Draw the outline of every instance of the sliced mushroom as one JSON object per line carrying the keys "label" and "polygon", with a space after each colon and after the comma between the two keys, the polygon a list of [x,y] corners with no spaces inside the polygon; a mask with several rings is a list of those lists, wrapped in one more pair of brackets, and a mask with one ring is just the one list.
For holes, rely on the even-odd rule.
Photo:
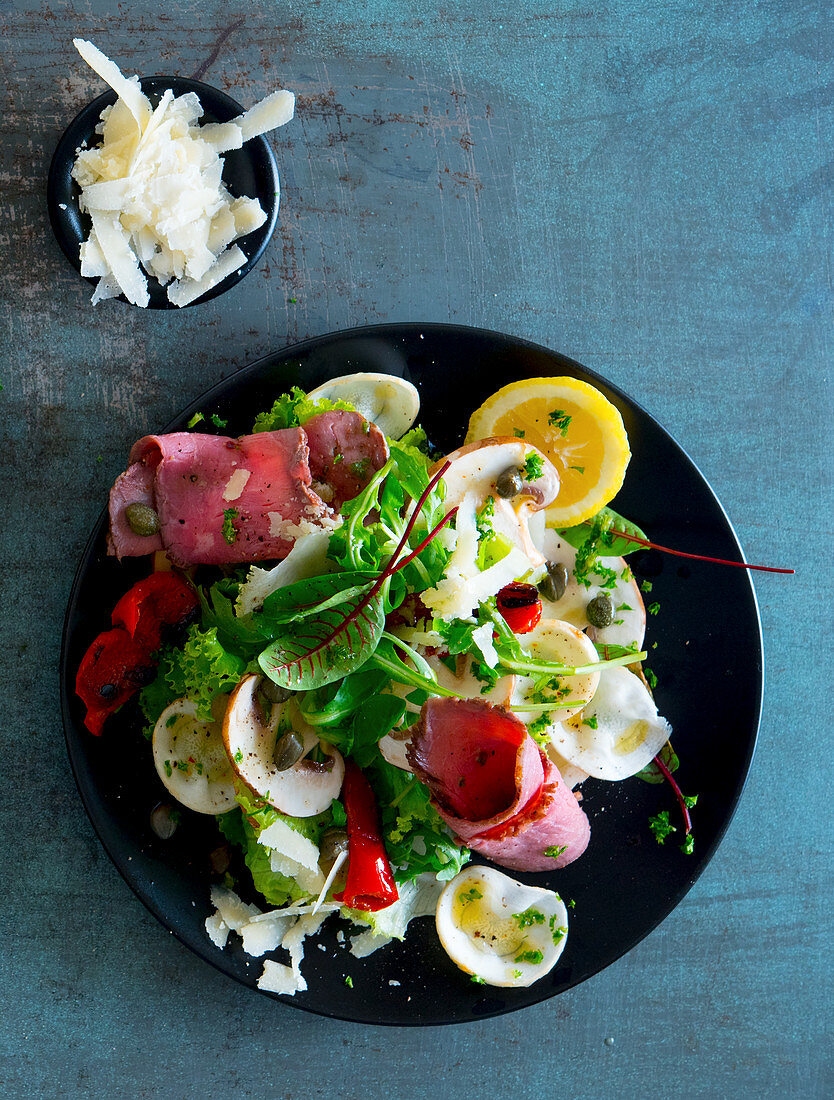
{"label": "sliced mushroom", "polygon": [[[341,789],[344,773],[344,762],[338,750],[321,745],[329,759],[323,762],[311,761],[307,755],[320,742],[310,726],[302,720],[293,701],[273,704],[267,718],[257,693],[262,677],[250,675],[243,678],[232,694],[223,722],[222,737],[229,760],[241,781],[256,795],[281,812],[296,817],[311,817],[326,810]],[[302,738],[305,755],[290,767],[278,770],[274,758],[277,741],[288,725]]]}
{"label": "sliced mushroom", "polygon": [[[518,676],[513,693],[513,704],[518,705],[554,702],[571,704],[549,712],[533,710],[515,712],[527,723],[547,713],[555,724],[580,712],[593,697],[599,682],[599,671],[575,675],[553,676],[558,683],[543,689],[540,683],[542,675]],[[544,619],[531,631],[518,639],[531,657],[572,667],[577,667],[595,663],[599,660],[595,646],[586,635],[565,621]]]}
{"label": "sliced mushroom", "polygon": [[368,420],[376,424],[385,435],[395,440],[401,438],[416,420],[420,406],[419,394],[412,384],[399,377],[381,373],[357,373],[329,380],[309,393],[311,399],[343,400],[349,403]]}
{"label": "sliced mushroom", "polygon": [[[445,457],[452,464],[444,476],[446,488],[446,508],[459,506],[466,494],[471,492],[482,507],[490,496],[494,502],[493,528],[525,553],[534,569],[544,564],[545,558],[536,547],[529,531],[530,517],[556,500],[561,480],[555,467],[537,448],[521,439],[510,437],[493,437],[463,446]],[[523,470],[531,456],[537,456],[541,462],[542,475],[534,479],[522,478],[518,494],[508,499],[499,494],[498,481],[511,469]]]}
{"label": "sliced mushroom", "polygon": [[594,639],[601,644],[629,646],[635,644],[641,649],[645,638],[646,615],[643,597],[638,583],[622,557],[604,557],[599,559],[600,565],[616,574],[616,579],[610,589],[594,583],[587,587],[577,582],[573,573],[577,551],[562,539],[554,529],[547,529],[535,540],[548,561],[561,562],[566,566],[569,576],[565,592],[557,602],[543,600],[544,614],[568,622],[581,629],[588,628],[587,604],[600,593],[607,593],[613,602],[615,615],[613,623],[606,628],[595,628]]}
{"label": "sliced mushroom", "polygon": [[153,732],[153,754],[156,770],[162,782],[171,795],[188,808],[203,814],[222,814],[235,806],[234,774],[224,747],[219,725],[216,721],[206,722],[198,718],[196,704],[187,698],[182,698],[169,705],[160,715]]}

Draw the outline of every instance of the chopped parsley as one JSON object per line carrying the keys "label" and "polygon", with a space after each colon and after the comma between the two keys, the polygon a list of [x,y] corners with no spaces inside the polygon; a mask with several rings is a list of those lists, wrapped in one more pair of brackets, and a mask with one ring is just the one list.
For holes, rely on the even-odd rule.
{"label": "chopped parsley", "polygon": [[353,989],[353,978],[349,975],[344,978],[344,983],[346,987]]}
{"label": "chopped parsley", "polygon": [[567,907],[571,909],[575,909],[575,899],[570,899],[567,903]]}
{"label": "chopped parsley", "polygon": [[514,428],[514,436],[517,438],[525,438],[526,434],[525,431],[517,428]]}
{"label": "chopped parsley", "polygon": [[633,609],[631,606],[625,603],[621,603],[616,609],[617,612],[624,611],[632,611]]}
{"label": "chopped parsley", "polygon": [[677,831],[677,827],[671,824],[669,810],[663,810],[655,816],[649,818],[649,826],[658,844],[664,844],[667,837],[673,832]]}
{"label": "chopped parsley", "polygon": [[222,535],[227,544],[232,545],[235,541],[237,534],[233,521],[238,515],[238,510],[234,508],[224,509],[224,518],[221,530]]}
{"label": "chopped parsley", "polygon": [[559,430],[562,437],[567,435],[568,428],[572,420],[572,416],[567,414],[564,410],[556,409],[551,412],[548,416],[548,423]]}
{"label": "chopped parsley", "polygon": [[512,914],[513,918],[522,929],[530,926],[544,923],[545,918],[543,913],[536,909],[529,909],[523,912]]}
{"label": "chopped parsley", "polygon": [[541,950],[535,949],[520,952],[513,960],[517,963],[527,963],[532,965],[536,965],[542,962],[543,958],[543,954]]}
{"label": "chopped parsley", "polygon": [[544,855],[549,858],[557,859],[566,850],[567,846],[567,845],[560,846],[549,846],[544,849]]}
{"label": "chopped parsley", "polygon": [[687,808],[692,808],[696,805],[698,798],[698,794],[691,796],[682,795],[683,800]]}
{"label": "chopped parsley", "polygon": [[189,420],[186,425],[186,429],[192,429],[198,424],[202,422],[205,418],[203,412],[196,412]]}
{"label": "chopped parsley", "polygon": [[213,425],[219,429],[226,428],[229,420],[221,418],[217,413],[211,413],[209,419]]}
{"label": "chopped parsley", "polygon": [[483,894],[477,887],[473,886],[467,891],[463,892],[458,895],[459,899],[462,903],[469,903],[483,898]]}
{"label": "chopped parsley", "polygon": [[577,472],[581,475],[584,475],[585,471],[585,467],[577,465],[572,465],[568,467],[568,468]]}
{"label": "chopped parsley", "polygon": [[528,725],[528,731],[533,738],[540,744],[544,745],[548,743],[549,739],[548,732],[552,723],[552,718],[546,713],[540,716]]}
{"label": "chopped parsley", "polygon": [[479,538],[491,537],[495,534],[492,520],[495,515],[495,504],[494,497],[490,495],[486,499],[483,508],[476,513],[476,526]]}
{"label": "chopped parsley", "polygon": [[475,974],[472,974],[470,979],[473,983],[480,984],[486,984],[485,979]]}
{"label": "chopped parsley", "polygon": [[361,459],[349,464],[349,469],[352,475],[358,479],[362,479],[366,474],[370,465],[370,458],[366,456]]}
{"label": "chopped parsley", "polygon": [[645,579],[640,582],[640,586],[641,590],[645,593],[651,593],[653,586],[652,582]]}
{"label": "chopped parsley", "polygon": [[647,611],[650,615],[655,616],[657,615],[660,609],[660,603],[656,601],[647,607]]}
{"label": "chopped parsley", "polygon": [[166,775],[169,779],[172,775],[172,769],[170,760],[165,760],[163,765]]}
{"label": "chopped parsley", "polygon": [[567,935],[568,931],[566,927],[562,926],[556,926],[557,916],[554,914],[550,917],[549,926],[554,944],[558,945],[561,940]]}
{"label": "chopped parsley", "polygon": [[239,748],[234,755],[234,761],[238,763],[242,762],[243,758],[243,753]]}
{"label": "chopped parsley", "polygon": [[512,977],[514,978],[518,978],[522,976],[522,971],[515,968],[512,972]]}
{"label": "chopped parsley", "polygon": [[544,472],[542,457],[538,454],[532,453],[527,456],[524,469],[525,480],[529,482],[536,480],[542,477]]}
{"label": "chopped parsley", "polygon": [[598,715],[590,715],[592,716],[583,719],[583,724],[586,725],[592,729],[598,729]]}
{"label": "chopped parsley", "polygon": [[685,854],[690,855],[694,853],[694,835],[691,831],[685,838],[681,846],[681,851]]}
{"label": "chopped parsley", "polygon": [[643,673],[649,686],[653,690],[657,685],[657,675],[649,668],[644,668]]}

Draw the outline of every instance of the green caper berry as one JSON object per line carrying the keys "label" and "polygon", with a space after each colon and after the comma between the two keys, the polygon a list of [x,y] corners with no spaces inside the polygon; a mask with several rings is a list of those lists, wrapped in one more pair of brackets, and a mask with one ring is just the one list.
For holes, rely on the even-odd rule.
{"label": "green caper berry", "polygon": [[268,677],[264,676],[259,686],[260,690],[268,701],[275,703],[282,703],[288,700],[293,694],[292,690],[287,688],[281,687]]}
{"label": "green caper berry", "polygon": [[592,626],[599,628],[604,628],[608,626],[612,623],[614,616],[614,606],[609,596],[605,593],[601,593],[588,603],[586,610],[586,614],[589,622]]}
{"label": "green caper berry", "polygon": [[140,536],[151,536],[158,533],[160,528],[158,515],[155,510],[146,504],[137,502],[127,505],[124,511],[125,517],[130,528],[133,533]]}
{"label": "green caper berry", "polygon": [[348,847],[348,837],[345,830],[334,827],[326,830],[322,834],[320,840],[320,852],[322,861],[326,864],[332,864]]}
{"label": "green caper berry", "polygon": [[294,766],[303,755],[304,749],[302,740],[294,730],[288,730],[277,740],[273,756],[274,765],[277,771],[285,771]]}
{"label": "green caper berry", "polygon": [[522,489],[524,482],[524,472],[523,468],[516,466],[510,466],[503,471],[496,479],[496,490],[501,498],[508,499],[515,497]]}
{"label": "green caper berry", "polygon": [[548,600],[555,602],[562,598],[566,590],[569,577],[567,567],[561,563],[546,562],[546,574],[538,586],[540,593]]}

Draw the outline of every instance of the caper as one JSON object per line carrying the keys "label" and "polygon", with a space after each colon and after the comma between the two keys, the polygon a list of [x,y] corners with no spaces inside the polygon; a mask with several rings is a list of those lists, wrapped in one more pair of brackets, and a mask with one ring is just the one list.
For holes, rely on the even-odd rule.
{"label": "caper", "polygon": [[157,837],[164,840],[170,839],[176,830],[179,816],[170,804],[160,803],[155,806],[150,815],[150,826]]}
{"label": "caper", "polygon": [[348,835],[343,829],[332,827],[323,832],[320,839],[320,852],[322,861],[326,864],[332,864],[342,853],[348,849]]}
{"label": "caper", "polygon": [[503,471],[496,479],[496,488],[498,493],[502,498],[509,499],[515,497],[522,489],[524,482],[524,472],[523,468],[516,466],[510,466]]}
{"label": "caper", "polygon": [[284,688],[277,684],[269,678],[263,677],[259,686],[260,690],[266,698],[273,703],[282,703],[289,699],[293,693],[291,689]]}
{"label": "caper", "polygon": [[546,599],[555,602],[562,598],[566,590],[568,579],[568,571],[565,565],[561,563],[546,562],[546,574],[538,585],[539,591]]}
{"label": "caper", "polygon": [[277,771],[284,771],[290,769],[304,754],[303,741],[295,731],[289,729],[277,740],[273,755],[274,764]]}
{"label": "caper", "polygon": [[127,505],[124,511],[125,517],[130,528],[133,533],[140,536],[151,536],[157,533],[160,528],[158,515],[154,509],[146,504],[138,502]]}
{"label": "caper", "polygon": [[608,626],[612,623],[614,616],[614,606],[609,596],[605,593],[601,593],[588,603],[586,613],[589,623],[595,627],[600,628],[604,628]]}

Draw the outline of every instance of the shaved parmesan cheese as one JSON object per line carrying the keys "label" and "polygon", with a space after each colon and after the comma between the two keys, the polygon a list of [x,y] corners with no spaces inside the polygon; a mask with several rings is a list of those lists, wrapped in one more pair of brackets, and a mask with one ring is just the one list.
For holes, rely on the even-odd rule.
{"label": "shaved parmesan cheese", "polygon": [[204,111],[195,92],[177,97],[167,88],[154,110],[142,91],[137,77],[125,78],[116,65],[91,43],[77,38],[74,43],[84,59],[118,95],[116,103],[103,109],[96,131],[103,141],[94,149],[77,149],[72,176],[81,189],[79,208],[93,220],[93,231],[80,250],[83,275],[100,278],[92,302],[122,294],[135,305],[147,306],[150,301],[146,273],[168,288],[168,301],[181,308],[200,298],[246,263],[246,255],[232,242],[260,228],[268,218],[257,199],[245,196],[234,198],[222,182],[223,162],[219,154],[242,146],[244,142],[292,119],[294,108],[294,94],[283,91],[273,93],[232,122],[197,125]]}
{"label": "shaved parmesan cheese", "polygon": [[219,153],[241,148],[243,144],[243,132],[240,126],[234,122],[226,123],[209,123],[201,127],[201,137],[206,141]]}
{"label": "shaved parmesan cheese", "polygon": [[253,957],[258,957],[278,947],[294,921],[291,917],[273,917],[269,921],[263,920],[246,924],[240,930],[244,952]]}
{"label": "shaved parmesan cheese", "polygon": [[270,960],[265,960],[263,972],[257,983],[259,988],[265,991],[293,996],[296,992],[306,990],[307,986],[304,978],[290,966]]}
{"label": "shaved parmesan cheese", "polygon": [[218,948],[223,949],[228,939],[230,929],[223,919],[219,911],[215,911],[212,915],[206,918],[205,925],[206,931],[210,939]]}
{"label": "shaved parmesan cheese", "polygon": [[211,900],[223,922],[233,931],[238,931],[254,917],[262,912],[255,906],[244,903],[235,892],[220,886],[212,886],[211,891]]}
{"label": "shaved parmesan cheese", "polygon": [[202,296],[237,269],[245,264],[246,258],[238,246],[234,246],[219,257],[212,268],[200,280],[192,280],[184,277],[174,286],[168,289],[168,298],[174,305],[184,306]]}
{"label": "shaved parmesan cheese", "polygon": [[233,121],[241,128],[244,142],[289,122],[294,117],[295,96],[291,91],[279,90],[271,94]]}
{"label": "shaved parmesan cheese", "polygon": [[238,499],[242,493],[251,475],[251,471],[241,468],[237,468],[229,478],[223,492],[223,499],[228,502]]}
{"label": "shaved parmesan cheese", "polygon": [[137,76],[130,80],[126,79],[113,61],[108,58],[91,42],[81,39],[73,39],[73,43],[83,59],[116,93],[118,97],[127,106],[141,131],[147,123],[151,113],[150,103],[141,91]]}

